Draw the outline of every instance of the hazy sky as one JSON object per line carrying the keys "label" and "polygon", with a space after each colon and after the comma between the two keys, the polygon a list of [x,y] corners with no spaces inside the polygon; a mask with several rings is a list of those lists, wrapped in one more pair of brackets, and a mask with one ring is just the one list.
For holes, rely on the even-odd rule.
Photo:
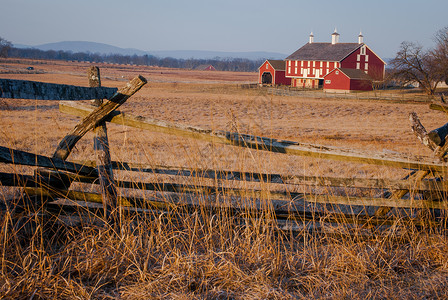
{"label": "hazy sky", "polygon": [[283,53],[289,55],[308,41],[309,32],[313,31],[316,42],[328,42],[335,27],[341,35],[340,42],[357,42],[357,37],[361,29],[364,36],[364,42],[382,57],[393,57],[402,41],[415,41],[427,47],[433,46],[433,37],[436,31],[448,25],[448,0],[374,0],[370,1],[356,0],[323,0],[319,1],[283,0],[268,1],[264,0],[146,0],[79,0],[75,1],[59,0],[0,0],[0,36],[14,43],[32,45],[63,41],[90,41],[104,43],[124,48],[135,48],[143,50],[203,50],[226,51],[267,51]]}

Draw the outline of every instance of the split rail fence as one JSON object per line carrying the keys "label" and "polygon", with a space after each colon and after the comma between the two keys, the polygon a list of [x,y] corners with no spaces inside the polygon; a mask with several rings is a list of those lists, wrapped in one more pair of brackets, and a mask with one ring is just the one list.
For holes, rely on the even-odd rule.
{"label": "split rail fence", "polygon": [[[54,212],[92,211],[108,222],[119,222],[123,212],[159,211],[163,212],[180,211],[190,212],[200,210],[212,213],[224,210],[239,217],[254,215],[289,221],[323,220],[327,222],[368,222],[374,224],[392,224],[397,216],[393,211],[402,210],[412,219],[410,211],[423,210],[435,212],[437,217],[448,208],[447,196],[448,182],[444,179],[447,172],[446,160],[448,145],[445,141],[448,130],[447,124],[428,133],[414,114],[410,116],[412,128],[423,144],[434,151],[434,158],[424,157],[414,157],[397,153],[372,152],[274,139],[234,132],[210,130],[123,113],[117,109],[148,82],[141,76],[136,77],[119,90],[101,87],[100,73],[98,67],[91,67],[88,74],[90,88],[25,81],[0,79],[2,97],[12,98],[65,100],[58,103],[61,112],[83,118],[61,141],[51,157],[0,146],[0,163],[22,165],[35,167],[34,175],[0,172],[0,185],[18,187],[23,193],[20,199],[5,199],[6,207],[12,211],[32,208],[37,211]],[[288,175],[175,167],[153,166],[136,163],[111,161],[107,131],[107,122],[218,144],[224,144],[292,155],[409,169],[409,174],[402,180]],[[122,170],[153,174],[163,174],[178,178],[200,178],[211,179],[221,184],[188,184],[175,182],[139,182],[114,179],[114,170]],[[94,145],[96,161],[71,162],[67,159],[77,142],[90,130],[95,132]],[[331,188],[353,188],[373,190],[377,192],[376,197],[341,195],[331,192]],[[231,184],[236,181],[264,183],[274,188],[236,188]],[[99,193],[88,192],[71,188],[74,182],[99,185]],[[290,188],[298,185],[315,188],[323,187],[326,192],[292,193]],[[131,190],[148,191],[170,196],[138,197],[121,191]],[[430,108],[448,113],[448,105],[444,103],[433,103]],[[86,105],[72,100],[93,99],[92,105]],[[99,209],[85,204],[89,202],[101,204]],[[329,204],[343,209],[324,210]],[[438,217],[426,221],[438,224]],[[362,208],[356,214],[352,207]],[[219,201],[228,196],[232,201]]]}

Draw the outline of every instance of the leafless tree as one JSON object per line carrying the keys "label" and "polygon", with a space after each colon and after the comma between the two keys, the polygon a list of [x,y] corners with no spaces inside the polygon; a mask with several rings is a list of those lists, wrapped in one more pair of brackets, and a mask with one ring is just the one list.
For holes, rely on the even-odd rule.
{"label": "leafless tree", "polygon": [[436,43],[435,49],[431,50],[431,54],[434,58],[435,63],[437,68],[437,72],[443,77],[443,81],[448,85],[448,26],[437,32],[434,39]]}
{"label": "leafless tree", "polygon": [[395,78],[405,84],[413,83],[416,82],[428,95],[433,95],[436,89],[438,84],[443,80],[437,68],[437,63],[431,51],[425,51],[422,46],[412,42],[403,42],[400,46],[400,48],[395,58],[393,59],[391,64],[394,69],[393,73]]}
{"label": "leafless tree", "polygon": [[1,37],[0,38],[0,57],[6,57],[8,56],[8,52],[12,45],[9,41],[6,40]]}

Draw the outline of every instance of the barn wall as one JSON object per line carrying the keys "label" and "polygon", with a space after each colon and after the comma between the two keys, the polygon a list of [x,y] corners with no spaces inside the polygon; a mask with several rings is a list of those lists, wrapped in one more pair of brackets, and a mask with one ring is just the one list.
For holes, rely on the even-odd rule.
{"label": "barn wall", "polygon": [[350,80],[343,72],[339,71],[338,70],[339,74],[335,74],[337,70],[334,71],[329,73],[324,79],[324,89],[337,90],[350,90]]}
{"label": "barn wall", "polygon": [[266,72],[267,72],[271,73],[273,82],[274,82],[275,78],[275,71],[269,63],[267,60],[259,69],[259,76],[258,83],[261,84],[262,84],[262,74]]}
{"label": "barn wall", "polygon": [[[384,71],[385,65],[378,56],[367,47],[366,47],[366,55],[359,54],[362,50],[358,49],[347,57],[341,62],[341,68],[358,69],[365,71],[371,77],[376,81],[380,81],[384,80]],[[368,59],[365,58],[367,54]]]}
{"label": "barn wall", "polygon": [[354,79],[350,80],[350,90],[365,91],[371,91],[372,89],[372,82],[368,80],[367,80]]}
{"label": "barn wall", "polygon": [[[286,76],[290,77],[322,78],[334,69],[340,67],[340,62],[312,61],[300,61],[293,60],[295,61],[287,60],[286,63]],[[316,71],[320,72],[317,77]]]}
{"label": "barn wall", "polygon": [[291,78],[286,78],[285,76],[286,72],[284,71],[275,71],[275,75],[274,80],[273,80],[276,85],[290,85],[291,83]]}

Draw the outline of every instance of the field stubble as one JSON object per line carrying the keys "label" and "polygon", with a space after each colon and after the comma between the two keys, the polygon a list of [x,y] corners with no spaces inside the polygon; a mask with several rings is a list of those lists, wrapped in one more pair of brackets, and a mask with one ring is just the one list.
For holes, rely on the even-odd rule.
{"label": "field stubble", "polygon": [[[323,231],[311,231],[305,226],[296,231],[280,230],[269,217],[269,208],[263,218],[234,219],[225,211],[212,215],[205,210],[186,215],[181,209],[170,214],[153,213],[142,217],[128,216],[121,228],[99,228],[87,221],[76,227],[48,226],[54,222],[40,215],[24,215],[18,220],[3,214],[0,241],[1,259],[0,298],[43,298],[204,299],[389,298],[446,298],[448,241],[443,233],[436,231],[423,231],[402,220],[385,230],[337,224]],[[431,130],[447,122],[444,114],[429,110],[426,104],[376,102],[341,99],[313,99],[268,95],[263,89],[243,90],[234,82],[255,80],[253,74],[228,73],[221,77],[200,72],[111,66],[103,65],[101,69],[104,86],[121,87],[123,78],[141,74],[149,79],[149,84],[120,108],[123,112],[210,129],[226,130],[296,141],[379,151],[393,151],[417,155],[430,155],[412,134],[408,120],[409,112],[416,111],[425,126]],[[407,174],[405,170],[292,156],[221,145],[148,132],[108,123],[108,132],[113,160],[148,164],[206,169],[304,175],[376,178],[400,178]],[[75,126],[79,119],[59,113],[56,101],[0,99],[0,145],[50,156],[63,136]],[[87,86],[84,65],[56,63],[38,65],[43,74],[0,74],[4,78],[25,79]],[[94,160],[92,141],[94,134],[88,133],[77,145],[69,160]],[[33,173],[31,168],[1,165],[1,171]],[[9,199],[15,191],[0,186],[0,197]],[[142,180],[124,172],[117,172],[117,179]],[[147,175],[151,179],[162,182],[166,177]],[[185,183],[201,184],[194,178],[185,178]]]}

